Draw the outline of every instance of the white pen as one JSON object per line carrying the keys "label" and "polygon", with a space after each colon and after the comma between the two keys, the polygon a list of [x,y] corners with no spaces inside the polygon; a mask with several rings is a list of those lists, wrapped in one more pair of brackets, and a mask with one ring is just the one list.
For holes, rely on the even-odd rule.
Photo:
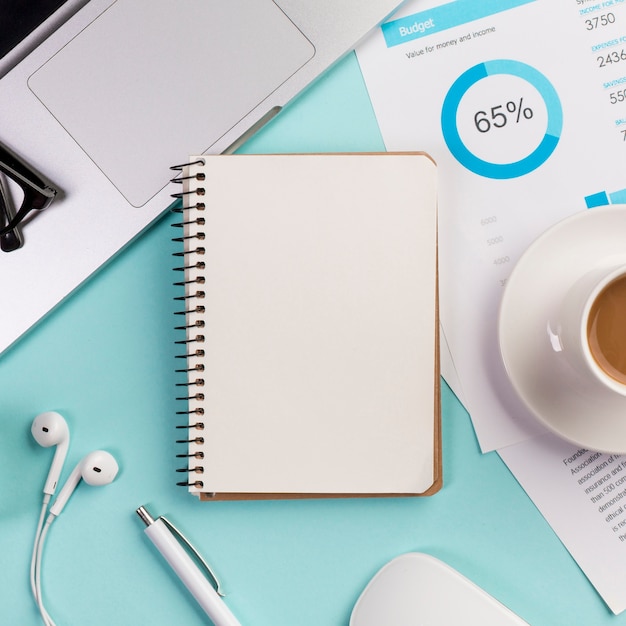
{"label": "white pen", "polygon": [[[198,553],[182,534],[165,518],[161,516],[155,520],[142,505],[135,511],[146,525],[145,532],[153,543],[216,626],[241,626],[239,622],[222,599],[210,580],[202,571],[188,553],[189,549],[205,568],[217,586],[217,581],[211,570]],[[182,545],[181,540],[186,545],[187,549]]]}

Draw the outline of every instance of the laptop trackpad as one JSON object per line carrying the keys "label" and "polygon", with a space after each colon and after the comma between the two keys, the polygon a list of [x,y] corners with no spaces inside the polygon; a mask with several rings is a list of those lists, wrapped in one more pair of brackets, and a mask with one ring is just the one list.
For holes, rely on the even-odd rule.
{"label": "laptop trackpad", "polygon": [[118,0],[29,78],[29,87],[73,138],[133,206],[142,206],[163,187],[170,165],[205,151],[313,56],[314,47],[273,2],[257,0],[158,0]]}

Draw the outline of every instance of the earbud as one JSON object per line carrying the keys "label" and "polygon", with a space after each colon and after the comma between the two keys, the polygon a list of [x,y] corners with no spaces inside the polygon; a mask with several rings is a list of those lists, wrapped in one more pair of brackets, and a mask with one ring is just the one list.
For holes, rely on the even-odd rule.
{"label": "earbud", "polygon": [[38,444],[44,447],[57,446],[53,459],[43,490],[44,494],[53,495],[57,485],[68,449],[70,440],[69,429],[65,420],[59,413],[53,411],[49,411],[40,414],[35,417],[31,429],[31,433]]}
{"label": "earbud", "polygon": [[89,454],[82,459],[74,469],[68,478],[50,509],[50,515],[57,517],[60,514],[71,495],[79,483],[81,479],[93,486],[105,485],[113,482],[118,472],[119,467],[113,456],[109,452],[98,450]]}
{"label": "earbud", "polygon": [[119,470],[117,463],[111,454],[101,450],[95,451],[85,456],[73,470],[48,511],[48,505],[57,486],[69,444],[69,429],[63,417],[58,413],[51,411],[36,415],[30,431],[37,442],[44,447],[57,446],[44,488],[44,496],[32,552],[30,571],[30,581],[32,593],[44,624],[51,626],[55,625],[44,605],[41,581],[42,559],[44,545],[48,531],[54,521],[62,511],[73,492],[81,480],[95,486],[108,484],[114,480]]}

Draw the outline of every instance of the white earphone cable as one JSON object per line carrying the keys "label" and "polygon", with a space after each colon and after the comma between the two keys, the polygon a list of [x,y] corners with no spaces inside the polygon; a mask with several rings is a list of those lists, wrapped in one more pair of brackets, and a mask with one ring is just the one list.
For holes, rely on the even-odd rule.
{"label": "white earphone cable", "polygon": [[38,524],[33,545],[30,570],[30,585],[34,600],[37,602],[36,578],[36,565],[37,551],[41,533],[43,526],[48,506],[51,496],[45,493]]}
{"label": "white earphone cable", "polygon": [[96,450],[85,456],[71,473],[49,509],[50,500],[56,489],[69,443],[69,430],[63,416],[53,411],[49,411],[37,415],[31,427],[31,432],[36,442],[44,447],[56,446],[55,454],[43,489],[44,497],[34,540],[30,568],[30,587],[44,626],[56,626],[44,604],[41,578],[43,551],[47,535],[52,523],[61,512],[77,485],[82,481],[94,486],[109,484],[115,479],[119,469],[117,462],[110,453],[102,450]]}
{"label": "white earphone cable", "polygon": [[35,580],[36,598],[37,603],[43,622],[45,626],[57,626],[47,611],[43,602],[43,595],[41,581],[41,567],[43,550],[48,531],[55,518],[53,515],[49,515],[40,534],[37,548]]}

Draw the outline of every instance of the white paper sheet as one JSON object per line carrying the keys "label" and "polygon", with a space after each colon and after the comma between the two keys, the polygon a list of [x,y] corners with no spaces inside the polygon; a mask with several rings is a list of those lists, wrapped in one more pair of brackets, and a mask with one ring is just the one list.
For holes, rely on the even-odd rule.
{"label": "white paper sheet", "polygon": [[626,608],[623,591],[626,586],[626,478],[625,458],[579,450],[540,429],[517,399],[503,370],[497,344],[497,315],[502,292],[512,268],[534,238],[557,221],[573,213],[606,204],[626,203],[626,2],[618,0],[492,0],[487,2],[418,0],[410,3],[356,50],[387,150],[427,150],[439,164],[441,320],[449,355],[443,370],[452,376],[448,382],[469,410],[483,452],[496,449],[611,609],[617,614]]}
{"label": "white paper sheet", "polygon": [[499,454],[564,544],[613,612],[617,614],[626,609],[626,492],[626,455],[610,455],[578,448],[551,435],[541,437],[500,450]]}
{"label": "white paper sheet", "polygon": [[[480,3],[463,0],[446,4],[425,0],[410,3],[356,50],[387,150],[427,150],[438,162],[440,175],[440,240],[441,320],[482,450],[499,449],[542,433],[510,389],[502,367],[497,342],[497,314],[502,291],[512,267],[532,240],[554,222],[597,203],[625,200],[626,123],[624,105],[626,77],[626,4],[608,1],[590,4],[567,0],[496,0]],[[605,9],[584,13],[601,4]],[[597,200],[605,192],[613,196]]]}

